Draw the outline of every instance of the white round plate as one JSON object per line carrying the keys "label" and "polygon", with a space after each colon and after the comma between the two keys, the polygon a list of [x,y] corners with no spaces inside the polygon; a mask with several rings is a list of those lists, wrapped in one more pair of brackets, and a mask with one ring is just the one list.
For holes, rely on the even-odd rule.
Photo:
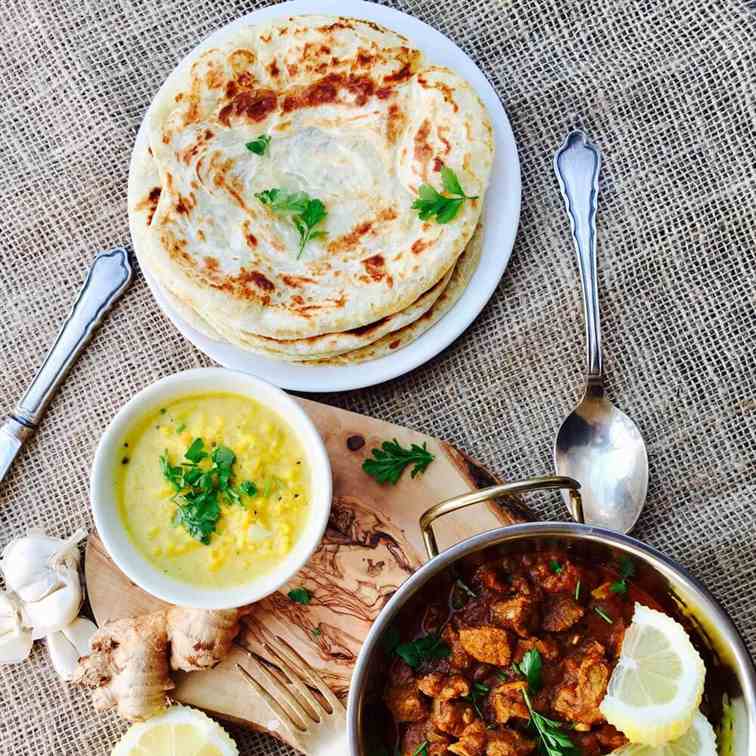
{"label": "white round plate", "polygon": [[[343,15],[372,20],[404,35],[434,63],[446,66],[457,72],[471,84],[487,108],[494,128],[495,158],[483,213],[484,241],[480,263],[462,296],[450,311],[418,339],[396,352],[372,361],[348,366],[307,366],[274,360],[249,352],[230,344],[212,340],[186,323],[153,280],[145,275],[151,290],[161,309],[183,335],[196,347],[223,366],[255,375],[283,388],[305,392],[335,392],[371,386],[407,373],[437,355],[461,334],[479,314],[493,293],[509,261],[519,222],[521,192],[520,169],[516,145],[509,121],[496,92],[473,60],[443,34],[418,19],[393,9],[361,0],[292,0],[247,14],[214,33],[201,44],[203,48],[212,45],[214,37],[234,28],[258,24],[284,16],[310,14]],[[147,140],[144,121],[136,139],[137,148]]]}

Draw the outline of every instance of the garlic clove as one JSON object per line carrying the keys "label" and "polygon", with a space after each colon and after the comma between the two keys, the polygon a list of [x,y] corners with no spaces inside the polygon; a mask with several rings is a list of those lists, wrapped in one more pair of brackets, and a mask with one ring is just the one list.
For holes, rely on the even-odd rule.
{"label": "garlic clove", "polygon": [[46,636],[46,640],[50,657],[53,667],[61,679],[67,682],[72,680],[77,667],[80,655],[78,650],[62,631],[56,631]]}
{"label": "garlic clove", "polygon": [[81,656],[85,656],[91,653],[91,638],[97,630],[96,625],[88,619],[78,616],[74,621],[61,630],[48,634],[46,638],[48,649],[53,666],[60,677],[67,682],[72,680]]}
{"label": "garlic clove", "polygon": [[77,649],[79,656],[84,656],[91,653],[91,640],[98,628],[95,623],[88,619],[83,617],[78,617],[71,623],[62,629],[62,632],[68,640]]}
{"label": "garlic clove", "polygon": [[62,629],[76,618],[83,602],[83,597],[79,579],[78,572],[75,568],[61,567],[58,572],[63,585],[39,601],[23,603],[22,616],[25,624],[32,628],[32,638],[37,639]]}
{"label": "garlic clove", "polygon": [[26,659],[30,654],[33,642],[32,633],[22,625],[18,607],[12,597],[4,592],[0,592],[0,664],[7,664],[18,663]]}

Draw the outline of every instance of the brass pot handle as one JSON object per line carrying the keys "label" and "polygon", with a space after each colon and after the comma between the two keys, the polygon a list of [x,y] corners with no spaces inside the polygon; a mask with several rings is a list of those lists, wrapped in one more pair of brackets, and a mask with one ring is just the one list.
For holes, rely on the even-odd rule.
{"label": "brass pot handle", "polygon": [[438,555],[439,551],[432,527],[432,523],[439,517],[465,507],[493,498],[508,494],[540,490],[561,489],[567,489],[570,493],[570,508],[575,519],[580,523],[584,523],[584,517],[581,497],[579,492],[580,486],[579,482],[569,477],[549,475],[501,484],[485,488],[440,502],[427,509],[420,517],[420,526],[426,551],[430,560]]}

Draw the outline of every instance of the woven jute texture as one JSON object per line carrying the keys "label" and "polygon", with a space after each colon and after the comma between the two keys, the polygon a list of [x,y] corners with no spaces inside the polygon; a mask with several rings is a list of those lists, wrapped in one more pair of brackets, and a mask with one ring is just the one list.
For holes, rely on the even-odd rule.
{"label": "woven jute texture", "polygon": [[[321,399],[419,429],[453,441],[502,477],[526,476],[550,471],[552,442],[560,421],[577,401],[584,367],[581,304],[573,252],[551,165],[552,154],[570,128],[581,125],[605,151],[599,213],[599,260],[606,369],[611,395],[638,423],[647,442],[651,467],[648,503],[635,534],[690,567],[720,599],[756,652],[756,86],[756,21],[752,5],[724,0],[404,0],[396,5],[446,33],[476,60],[500,94],[513,125],[522,161],[523,213],[512,261],[492,301],[468,332],[430,364],[384,386]],[[127,165],[136,129],[154,92],[179,59],[207,34],[257,5],[244,1],[5,0],[0,7],[0,391],[7,410],[27,385],[65,315],[95,250],[129,242],[125,204]],[[139,389],[169,373],[209,363],[163,318],[138,272],[135,281],[66,381],[39,433],[0,486],[0,544],[36,525],[60,536],[91,522],[86,489],[95,444],[115,410]],[[94,714],[88,694],[64,685],[53,673],[43,643],[37,645],[28,664],[0,668],[0,754],[106,754],[125,727],[115,716]],[[291,753],[270,739],[234,729],[242,754]],[[565,516],[557,497],[542,502],[544,518]]]}

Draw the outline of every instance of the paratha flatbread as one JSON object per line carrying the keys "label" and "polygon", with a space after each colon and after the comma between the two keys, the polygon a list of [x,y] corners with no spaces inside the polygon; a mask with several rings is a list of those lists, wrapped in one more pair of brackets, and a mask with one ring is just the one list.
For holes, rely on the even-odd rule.
{"label": "paratha flatbread", "polygon": [[375,360],[395,352],[416,340],[442,319],[445,314],[454,306],[464,292],[478,265],[482,253],[483,239],[483,228],[479,226],[470,242],[456,264],[449,283],[435,303],[427,312],[407,326],[387,335],[367,346],[344,354],[326,358],[317,361],[304,363],[310,365],[339,365],[343,366]]}
{"label": "paratha flatbread", "polygon": [[[231,32],[221,41],[199,51],[167,79],[147,116],[147,143],[137,144],[129,180],[129,214],[134,245],[141,264],[201,322],[222,324],[223,330],[286,341],[355,330],[409,308],[445,277],[467,244],[479,218],[493,158],[492,129],[484,107],[470,86],[451,70],[428,65],[404,38],[371,22],[343,18],[303,16]],[[303,191],[323,201],[329,213],[323,225],[328,237],[310,241],[297,259],[298,235],[290,220],[274,215],[254,195],[269,187]],[[480,198],[464,202],[456,218],[446,225],[421,220],[411,206],[421,182],[440,187],[439,169],[444,163],[454,170],[467,193]],[[272,137],[267,153],[259,157],[244,146],[262,133]]]}

